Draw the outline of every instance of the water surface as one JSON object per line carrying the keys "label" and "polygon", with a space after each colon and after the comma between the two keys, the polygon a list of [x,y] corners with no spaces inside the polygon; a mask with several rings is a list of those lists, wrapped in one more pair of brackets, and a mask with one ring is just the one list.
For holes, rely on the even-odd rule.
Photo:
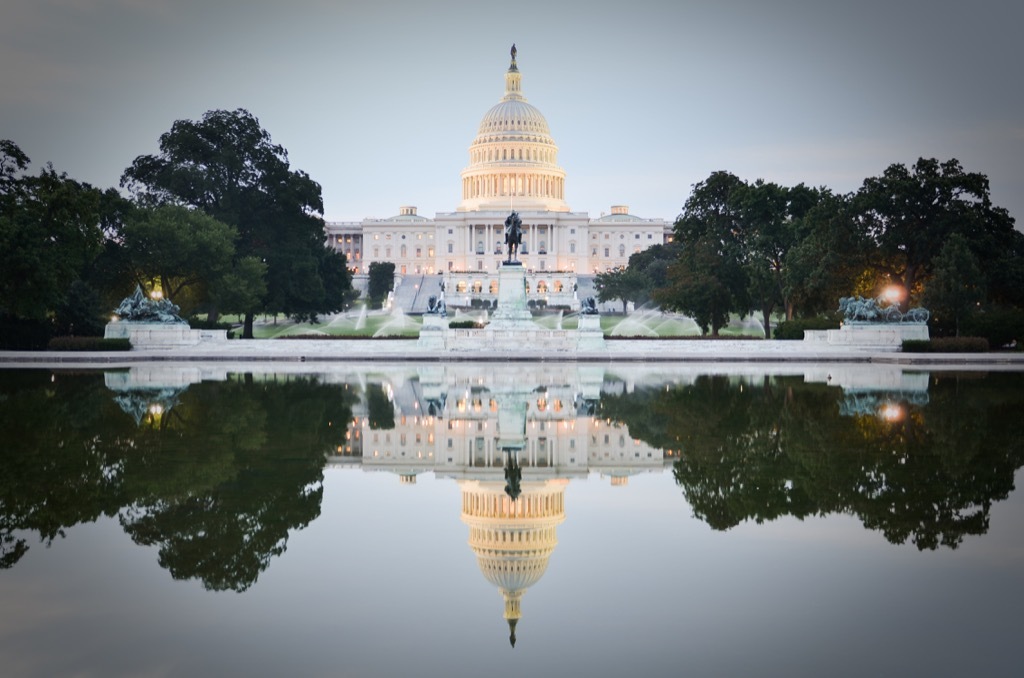
{"label": "water surface", "polygon": [[1024,500],[1014,486],[1022,480],[1024,377],[1018,373],[911,372],[892,367],[717,366],[713,374],[698,368],[543,364],[340,368],[316,374],[140,366],[114,372],[0,371],[0,662],[5,676],[543,675],[640,676],[1017,675],[1024,604]]}

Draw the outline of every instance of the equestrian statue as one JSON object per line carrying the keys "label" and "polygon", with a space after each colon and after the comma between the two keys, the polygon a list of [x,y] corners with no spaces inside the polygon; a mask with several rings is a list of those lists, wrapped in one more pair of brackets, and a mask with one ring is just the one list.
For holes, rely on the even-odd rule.
{"label": "equestrian statue", "polygon": [[505,242],[508,253],[508,257],[505,263],[512,263],[513,260],[518,261],[518,253],[522,238],[522,222],[517,212],[512,211],[505,221]]}

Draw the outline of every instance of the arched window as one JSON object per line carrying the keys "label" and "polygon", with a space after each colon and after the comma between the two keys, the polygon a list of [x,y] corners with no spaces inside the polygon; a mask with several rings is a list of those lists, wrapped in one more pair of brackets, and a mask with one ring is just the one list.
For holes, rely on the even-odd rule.
{"label": "arched window", "polygon": [[406,245],[402,244],[400,248],[400,258],[406,258],[407,256],[407,249]]}
{"label": "arched window", "polygon": [[544,240],[540,240],[538,244],[539,245],[538,252],[540,254],[545,254],[547,253],[546,246],[546,241]]}
{"label": "arched window", "polygon": [[626,248],[624,245],[620,245],[619,248],[619,254],[620,258],[625,256]]}
{"label": "arched window", "polygon": [[482,281],[478,280],[474,280],[472,288],[474,294],[480,294],[482,291]]}
{"label": "arched window", "polygon": [[459,293],[465,293],[467,288],[467,283],[463,280],[457,282],[456,291]]}
{"label": "arched window", "polygon": [[493,295],[498,293],[498,280],[491,280],[489,287],[489,293]]}
{"label": "arched window", "polygon": [[476,250],[476,254],[484,254],[485,250],[484,249],[484,241],[481,240],[477,242]]}
{"label": "arched window", "polygon": [[557,293],[561,293],[563,290],[563,284],[561,280],[556,280],[553,285],[554,292]]}
{"label": "arched window", "polygon": [[538,286],[537,288],[538,294],[544,294],[548,292],[548,287],[546,281],[542,280],[538,282]]}

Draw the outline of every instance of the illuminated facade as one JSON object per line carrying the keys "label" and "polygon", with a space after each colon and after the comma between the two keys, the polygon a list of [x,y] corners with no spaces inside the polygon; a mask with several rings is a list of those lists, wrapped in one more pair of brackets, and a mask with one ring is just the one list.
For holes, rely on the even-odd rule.
{"label": "illuminated facade", "polygon": [[[557,280],[573,279],[578,274],[590,274],[626,265],[630,255],[671,238],[671,224],[663,219],[642,219],[630,214],[627,205],[612,205],[610,214],[591,219],[587,213],[572,212],[566,201],[566,173],[558,164],[558,150],[544,116],[523,96],[521,76],[514,55],[505,76],[505,96],[484,115],[469,149],[469,164],[461,171],[461,201],[455,212],[439,213],[432,219],[418,215],[415,206],[402,206],[397,217],[325,224],[328,243],[346,255],[351,266],[357,273],[367,273],[372,262],[394,262],[398,276],[446,274],[450,289],[463,281],[471,290],[479,280],[477,298],[490,298],[488,279],[499,267],[504,257],[504,220],[513,208],[521,215],[524,232],[519,258],[531,274],[535,292],[543,285],[552,296]],[[563,282],[562,300],[571,299],[570,286]]]}

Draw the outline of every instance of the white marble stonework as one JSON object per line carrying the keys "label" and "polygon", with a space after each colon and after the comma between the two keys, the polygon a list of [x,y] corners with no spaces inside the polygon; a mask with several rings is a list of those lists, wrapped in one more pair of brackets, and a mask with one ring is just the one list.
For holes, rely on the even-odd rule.
{"label": "white marble stonework", "polygon": [[217,343],[227,341],[227,330],[195,330],[190,328],[188,324],[178,323],[116,321],[106,324],[104,338],[126,338],[130,340],[133,350],[158,349],[171,349],[183,347],[197,346],[202,343]]}

